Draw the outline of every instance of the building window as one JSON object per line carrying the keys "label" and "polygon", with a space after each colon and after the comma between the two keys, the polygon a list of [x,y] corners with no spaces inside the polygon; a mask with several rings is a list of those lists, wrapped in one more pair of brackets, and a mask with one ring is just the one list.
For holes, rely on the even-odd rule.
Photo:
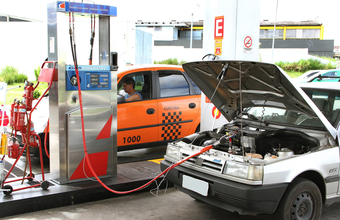
{"label": "building window", "polygon": [[193,30],[193,40],[202,40],[202,38],[203,32],[200,30]]}
{"label": "building window", "polygon": [[[260,29],[260,38],[273,38],[274,30],[275,29]],[[283,38],[283,29],[276,29],[275,32],[275,38]]]}
{"label": "building window", "polygon": [[[191,30],[181,30],[183,31],[179,31],[179,39],[191,39],[191,35]],[[203,37],[203,30],[193,30],[193,37],[192,39],[195,40],[201,40],[203,39],[202,35]]]}
{"label": "building window", "polygon": [[296,29],[287,29],[286,32],[286,38],[296,38],[296,31],[297,33]]}
{"label": "building window", "polygon": [[320,29],[303,29],[302,32],[302,38],[320,38]]}
{"label": "building window", "polygon": [[178,28],[174,28],[173,31],[173,40],[178,40],[178,34],[179,36],[178,32],[179,34],[179,29]]}
{"label": "building window", "polygon": [[[300,29],[296,28],[298,29],[286,29],[286,34],[285,38],[289,39],[303,38],[314,38],[319,39],[320,37],[320,29]],[[274,30],[272,29],[260,29],[260,38],[273,38],[273,34]],[[282,29],[276,29],[275,34],[275,38],[283,38],[284,30]]]}
{"label": "building window", "polygon": [[190,39],[190,31],[185,31],[187,30],[183,31],[180,31],[179,34],[179,39]]}

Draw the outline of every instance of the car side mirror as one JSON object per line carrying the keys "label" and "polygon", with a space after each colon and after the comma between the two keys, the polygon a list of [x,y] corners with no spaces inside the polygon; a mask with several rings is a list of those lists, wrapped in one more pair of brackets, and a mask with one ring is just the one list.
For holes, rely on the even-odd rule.
{"label": "car side mirror", "polygon": [[117,94],[117,101],[118,105],[120,103],[125,103],[126,101],[125,97],[123,95]]}

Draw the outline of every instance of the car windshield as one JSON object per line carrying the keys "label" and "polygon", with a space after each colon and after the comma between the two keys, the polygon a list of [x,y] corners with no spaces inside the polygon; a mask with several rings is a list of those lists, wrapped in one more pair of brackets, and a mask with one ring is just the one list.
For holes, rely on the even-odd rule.
{"label": "car windshield", "polygon": [[281,123],[285,124],[289,126],[305,126],[317,128],[322,128],[324,127],[321,121],[317,118],[313,118],[310,116],[300,113],[279,108],[271,107],[252,107],[243,112],[243,118],[247,118],[251,120],[257,120],[266,123],[275,123],[273,124]]}
{"label": "car windshield", "polygon": [[[253,107],[245,110],[242,117],[251,120],[257,120],[262,122],[271,123],[283,123],[287,125],[298,126],[305,126],[317,128],[323,128],[324,126],[319,118],[313,118],[307,115],[300,112],[293,111],[280,108],[270,107]],[[319,90],[314,89],[304,88],[305,93],[307,94],[332,125],[337,128],[339,123],[340,117],[340,92],[333,91],[329,90]]]}
{"label": "car windshield", "polygon": [[340,78],[340,71],[331,71],[321,74],[321,76],[317,77],[313,80],[310,82],[318,82],[322,81],[329,82],[338,82]]}

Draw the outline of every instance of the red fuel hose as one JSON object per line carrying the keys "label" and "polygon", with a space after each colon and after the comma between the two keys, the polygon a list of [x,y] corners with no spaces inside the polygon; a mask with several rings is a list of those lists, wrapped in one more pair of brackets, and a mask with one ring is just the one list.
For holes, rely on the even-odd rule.
{"label": "red fuel hose", "polygon": [[[81,115],[82,133],[83,143],[85,155],[85,159],[88,166],[91,172],[100,184],[109,191],[113,193],[120,194],[125,194],[134,192],[140,190],[149,185],[154,181],[167,172],[177,166],[189,159],[193,157],[195,157],[213,148],[213,145],[210,145],[203,148],[198,152],[192,155],[185,158],[169,167],[153,179],[147,183],[139,187],[132,190],[126,191],[117,191],[110,188],[101,181],[93,169],[88,155],[85,136],[84,120],[83,113],[83,109],[81,91],[80,85],[78,82],[78,92],[80,108]],[[76,73],[77,81],[80,82],[79,76],[79,72],[77,68],[75,68]]]}
{"label": "red fuel hose", "polygon": [[[88,166],[91,172],[96,179],[104,188],[113,193],[120,194],[126,194],[130,193],[135,192],[144,188],[149,185],[158,178],[166,173],[170,170],[193,157],[195,157],[213,148],[213,145],[206,146],[196,153],[181,160],[166,169],[161,173],[153,179],[147,183],[137,188],[131,190],[125,191],[117,191],[110,188],[101,181],[95,172],[91,164],[88,153],[86,144],[85,131],[84,119],[83,108],[82,97],[80,83],[78,83],[78,92],[80,109],[81,117],[82,137],[85,156],[85,159]],[[71,26],[71,17],[69,14],[70,20],[70,36],[71,42],[72,52],[74,52],[73,57],[77,81],[78,82],[80,82],[79,73],[77,64],[76,49],[76,45],[73,38],[73,47],[72,48]],[[74,22],[73,20],[73,24],[74,26]],[[73,33],[74,35],[74,31],[73,29]]]}
{"label": "red fuel hose", "polygon": [[[154,181],[167,172],[177,166],[189,159],[193,157],[195,157],[213,148],[213,145],[210,145],[203,148],[198,152],[192,155],[185,158],[169,167],[153,179],[147,183],[139,187],[132,190],[126,191],[117,191],[110,188],[101,181],[93,169],[88,155],[85,136],[85,129],[84,124],[83,109],[81,91],[80,85],[78,82],[78,92],[80,108],[81,116],[82,132],[82,136],[86,162],[91,172],[100,184],[109,191],[113,193],[120,194],[125,194],[134,192],[140,190],[149,185]],[[80,82],[79,76],[79,72],[77,68],[75,68],[76,73],[77,81]]]}

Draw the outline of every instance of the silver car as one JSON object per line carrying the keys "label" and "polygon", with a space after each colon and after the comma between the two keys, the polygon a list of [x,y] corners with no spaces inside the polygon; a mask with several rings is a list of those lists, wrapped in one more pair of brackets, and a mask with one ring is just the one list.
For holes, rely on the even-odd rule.
{"label": "silver car", "polygon": [[175,187],[194,198],[242,215],[269,214],[274,214],[276,219],[320,219],[323,205],[329,205],[340,200],[339,181],[339,171],[340,157],[339,150],[340,88],[339,83],[306,83],[299,85],[295,84],[287,74],[275,65],[266,63],[245,61],[203,61],[183,64],[184,69],[193,80],[222,113],[229,122],[218,129],[198,132],[175,142],[168,144],[165,158],[161,163],[161,169],[164,170],[179,161],[198,152],[207,146],[214,146],[210,150],[184,162],[169,171],[166,176],[168,180],[174,183]]}

